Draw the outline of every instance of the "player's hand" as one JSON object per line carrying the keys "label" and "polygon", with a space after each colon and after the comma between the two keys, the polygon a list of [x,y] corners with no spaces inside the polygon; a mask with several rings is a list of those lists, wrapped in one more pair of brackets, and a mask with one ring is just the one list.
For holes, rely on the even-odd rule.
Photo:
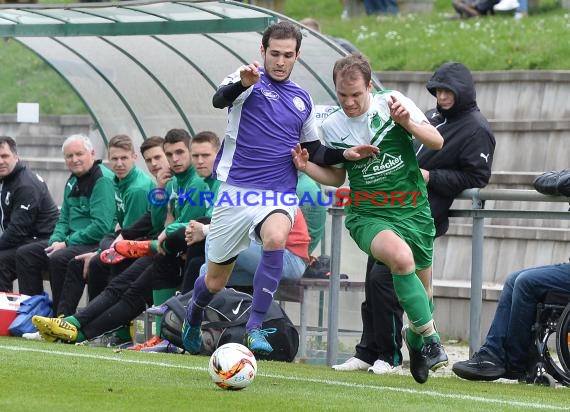
{"label": "player's hand", "polygon": [[172,177],[172,172],[170,169],[164,168],[159,170],[156,177],[157,183],[157,187],[161,188],[165,188],[167,183]]}
{"label": "player's hand", "polygon": [[354,161],[373,156],[379,152],[379,148],[375,146],[366,144],[361,144],[363,145],[358,145],[350,148],[344,151],[343,155],[347,160]]}
{"label": "player's hand", "polygon": [[163,254],[161,255],[166,255],[166,251],[163,249],[162,245],[164,241],[165,241],[167,237],[166,232],[164,229],[159,235],[157,239],[157,245],[158,253]]}
{"label": "player's hand", "polygon": [[397,123],[405,127],[407,126],[410,120],[410,114],[407,110],[398,99],[394,96],[390,96],[392,100],[388,101],[388,105],[390,109],[390,114],[393,120]]}
{"label": "player's hand", "polygon": [[65,242],[55,242],[50,246],[49,246],[46,248],[44,250],[47,256],[49,257],[56,251],[67,247]]}
{"label": "player's hand", "polygon": [[249,87],[254,84],[258,82],[260,78],[260,73],[258,69],[261,65],[256,61],[246,66],[243,66],[240,70],[240,76],[241,82],[244,87]]}
{"label": "player's hand", "polygon": [[89,267],[91,259],[97,255],[97,253],[95,252],[89,252],[75,256],[74,260],[78,260],[83,261],[83,279],[87,281],[89,274]]}
{"label": "player's hand", "polygon": [[303,171],[306,169],[309,158],[309,154],[307,149],[301,148],[301,144],[297,144],[296,147],[291,150],[294,165],[295,165],[298,170]]}
{"label": "player's hand", "polygon": [[185,239],[188,246],[189,246],[204,239],[205,238],[203,228],[204,224],[201,223],[194,220],[191,220],[185,230]]}

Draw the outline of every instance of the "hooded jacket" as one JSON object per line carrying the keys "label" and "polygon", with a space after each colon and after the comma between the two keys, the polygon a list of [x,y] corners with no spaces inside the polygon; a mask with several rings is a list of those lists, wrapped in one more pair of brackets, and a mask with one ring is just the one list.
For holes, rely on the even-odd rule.
{"label": "hooded jacket", "polygon": [[18,161],[13,171],[7,176],[0,180],[0,250],[18,247],[34,239],[47,239],[51,234],[59,217],[59,212],[46,184],[40,176],[30,171],[22,162]]}
{"label": "hooded jacket", "polygon": [[436,238],[446,233],[449,225],[448,218],[449,210],[455,197],[464,190],[470,188],[481,188],[487,185],[490,179],[495,143],[495,139],[488,121],[481,113],[477,105],[475,89],[471,72],[461,63],[452,62],[444,64],[438,68],[425,87],[432,95],[436,96],[436,89],[448,89],[455,95],[455,105],[446,111],[439,106],[427,112],[426,116],[432,125],[436,127],[444,139],[443,148],[438,151],[421,146],[416,153],[420,167],[429,171],[428,193],[429,201],[436,228]]}

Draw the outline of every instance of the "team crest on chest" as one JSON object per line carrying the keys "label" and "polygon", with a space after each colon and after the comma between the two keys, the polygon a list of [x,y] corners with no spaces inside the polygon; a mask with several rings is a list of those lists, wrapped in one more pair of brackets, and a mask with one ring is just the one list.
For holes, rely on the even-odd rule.
{"label": "team crest on chest", "polygon": [[293,98],[293,103],[298,110],[302,112],[306,110],[306,108],[305,104],[301,98],[297,96]]}

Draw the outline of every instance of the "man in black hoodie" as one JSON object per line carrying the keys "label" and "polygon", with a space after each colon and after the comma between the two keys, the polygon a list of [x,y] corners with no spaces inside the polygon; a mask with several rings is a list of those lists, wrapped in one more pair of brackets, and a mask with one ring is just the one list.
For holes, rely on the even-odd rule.
{"label": "man in black hoodie", "polygon": [[13,282],[17,276],[15,269],[15,254],[18,247],[35,240],[42,239],[47,240],[53,231],[59,215],[58,209],[45,183],[40,176],[29,170],[19,159],[16,143],[10,136],[0,136],[0,291],[9,292],[13,291]]}
{"label": "man in black hoodie", "polygon": [[[456,196],[464,190],[470,188],[480,188],[486,186],[490,179],[495,140],[490,125],[477,106],[475,89],[471,73],[462,63],[448,62],[439,67],[428,82],[425,88],[438,99],[436,108],[426,112],[426,116],[444,138],[443,148],[437,151],[418,146],[416,153],[418,162],[427,185],[430,207],[436,230],[436,237],[442,236],[447,232],[449,225],[448,217],[450,208]],[[333,365],[334,370],[365,370],[378,374],[394,373],[400,370],[402,362],[402,321],[403,311],[394,292],[390,271],[384,265],[369,259],[365,284],[365,300],[362,304],[361,311],[363,323],[363,331],[360,343],[356,345],[356,355],[339,365]],[[433,300],[431,288],[429,289],[430,307],[433,313]]]}

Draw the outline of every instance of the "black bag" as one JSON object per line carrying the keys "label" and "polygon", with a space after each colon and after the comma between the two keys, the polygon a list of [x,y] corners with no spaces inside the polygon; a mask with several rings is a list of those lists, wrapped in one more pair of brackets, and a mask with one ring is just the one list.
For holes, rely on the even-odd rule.
{"label": "black bag", "polygon": [[533,185],[536,190],[542,194],[558,196],[565,196],[570,197],[570,169],[565,169],[561,171],[550,171],[542,174],[535,179]]}
{"label": "black bag", "polygon": [[[204,320],[201,327],[202,331],[202,347],[200,353],[204,355],[210,355],[220,346],[228,342],[243,343],[245,328],[251,310],[252,296],[231,288],[227,288],[216,294],[204,311]],[[268,335],[267,339],[273,348],[271,354],[264,356],[256,355],[256,359],[261,359],[290,362],[294,360],[298,350],[299,342],[298,332],[287,315],[277,302],[273,301],[265,317],[262,328],[267,329],[274,328],[275,332]],[[164,313],[161,328],[161,336],[177,346],[183,348],[181,336],[182,322],[187,313],[187,308],[192,296],[192,291],[172,298],[164,303],[170,308]]]}

